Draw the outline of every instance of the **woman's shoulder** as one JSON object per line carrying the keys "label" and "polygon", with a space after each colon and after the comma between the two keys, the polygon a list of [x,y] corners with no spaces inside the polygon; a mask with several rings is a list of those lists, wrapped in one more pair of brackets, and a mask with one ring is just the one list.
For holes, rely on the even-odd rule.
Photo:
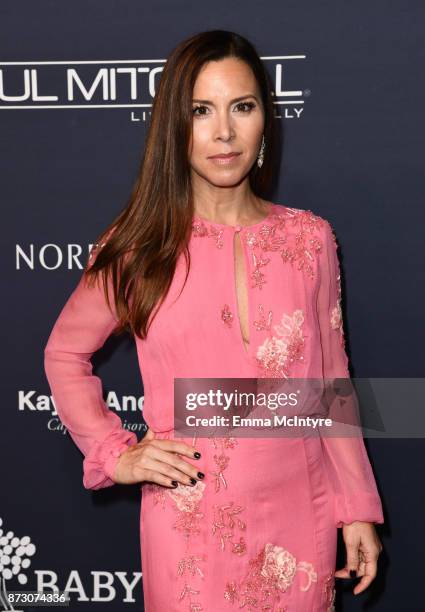
{"label": "woman's shoulder", "polygon": [[271,216],[272,223],[286,234],[297,246],[298,250],[301,249],[320,253],[331,245],[337,249],[338,247],[337,239],[331,221],[317,212],[317,211],[290,206],[286,204],[273,203],[274,210]]}
{"label": "woman's shoulder", "polygon": [[280,219],[290,227],[298,228],[302,230],[306,230],[311,232],[316,231],[325,232],[329,231],[333,232],[332,226],[329,220],[311,209],[306,209],[294,207],[287,204],[273,203],[274,218]]}

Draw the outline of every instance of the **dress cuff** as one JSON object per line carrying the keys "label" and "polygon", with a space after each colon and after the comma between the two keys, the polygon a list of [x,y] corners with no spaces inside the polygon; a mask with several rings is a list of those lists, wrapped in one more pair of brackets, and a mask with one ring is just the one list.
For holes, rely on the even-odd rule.
{"label": "dress cuff", "polygon": [[137,444],[138,440],[135,433],[122,428],[109,433],[101,442],[95,441],[92,447],[83,462],[83,484],[85,488],[94,490],[111,486],[115,484],[113,477],[115,467],[121,454],[125,451],[128,446]]}
{"label": "dress cuff", "polygon": [[383,524],[384,521],[382,505],[379,497],[371,493],[363,493],[354,498],[348,500],[341,495],[335,495],[335,519],[337,527],[341,527],[345,524],[349,524],[355,521],[360,521]]}

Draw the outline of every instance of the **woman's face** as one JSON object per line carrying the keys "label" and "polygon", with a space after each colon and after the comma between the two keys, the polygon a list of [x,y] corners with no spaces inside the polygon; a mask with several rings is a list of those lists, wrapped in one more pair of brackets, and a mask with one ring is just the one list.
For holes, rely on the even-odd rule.
{"label": "woman's face", "polygon": [[[258,155],[264,128],[264,111],[258,85],[250,67],[244,62],[231,57],[226,59],[207,63],[200,72],[194,86],[192,105],[192,135],[189,145],[189,158],[193,174],[216,186],[230,186],[238,184],[249,172]],[[234,152],[238,154],[228,159],[211,157]]]}

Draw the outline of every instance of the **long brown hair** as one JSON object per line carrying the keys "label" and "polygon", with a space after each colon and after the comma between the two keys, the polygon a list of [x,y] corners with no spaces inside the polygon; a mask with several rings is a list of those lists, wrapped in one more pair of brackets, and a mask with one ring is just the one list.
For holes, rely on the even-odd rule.
{"label": "long brown hair", "polygon": [[139,173],[125,208],[97,239],[91,264],[86,267],[85,274],[90,286],[101,271],[106,300],[110,307],[108,287],[112,289],[115,311],[118,320],[115,335],[127,329],[144,340],[149,328],[148,321],[156,305],[160,306],[170,287],[179,255],[183,252],[187,263],[186,279],[190,268],[190,256],[188,246],[194,208],[191,185],[188,152],[192,128],[192,98],[195,81],[201,69],[206,62],[232,57],[242,60],[250,66],[259,85],[265,114],[264,135],[266,144],[262,168],[254,163],[249,174],[250,189],[258,196],[265,192],[272,179],[272,164],[276,138],[273,122],[274,109],[269,78],[264,66],[253,45],[245,38],[233,32],[218,30],[212,30],[199,33],[183,41],[172,51],[165,65],[153,103],[150,123]]}

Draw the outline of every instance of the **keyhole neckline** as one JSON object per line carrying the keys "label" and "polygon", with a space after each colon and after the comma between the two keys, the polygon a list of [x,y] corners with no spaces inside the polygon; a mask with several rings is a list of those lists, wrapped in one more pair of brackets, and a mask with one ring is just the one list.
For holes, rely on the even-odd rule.
{"label": "keyhole neckline", "polygon": [[274,213],[277,205],[271,202],[269,211],[265,217],[261,220],[253,224],[248,225],[234,224],[235,225],[228,224],[224,224],[211,221],[202,217],[198,214],[193,215],[193,219],[195,222],[197,221],[221,228],[226,228],[235,231],[242,231],[245,229],[252,229],[262,225],[269,220]]}

